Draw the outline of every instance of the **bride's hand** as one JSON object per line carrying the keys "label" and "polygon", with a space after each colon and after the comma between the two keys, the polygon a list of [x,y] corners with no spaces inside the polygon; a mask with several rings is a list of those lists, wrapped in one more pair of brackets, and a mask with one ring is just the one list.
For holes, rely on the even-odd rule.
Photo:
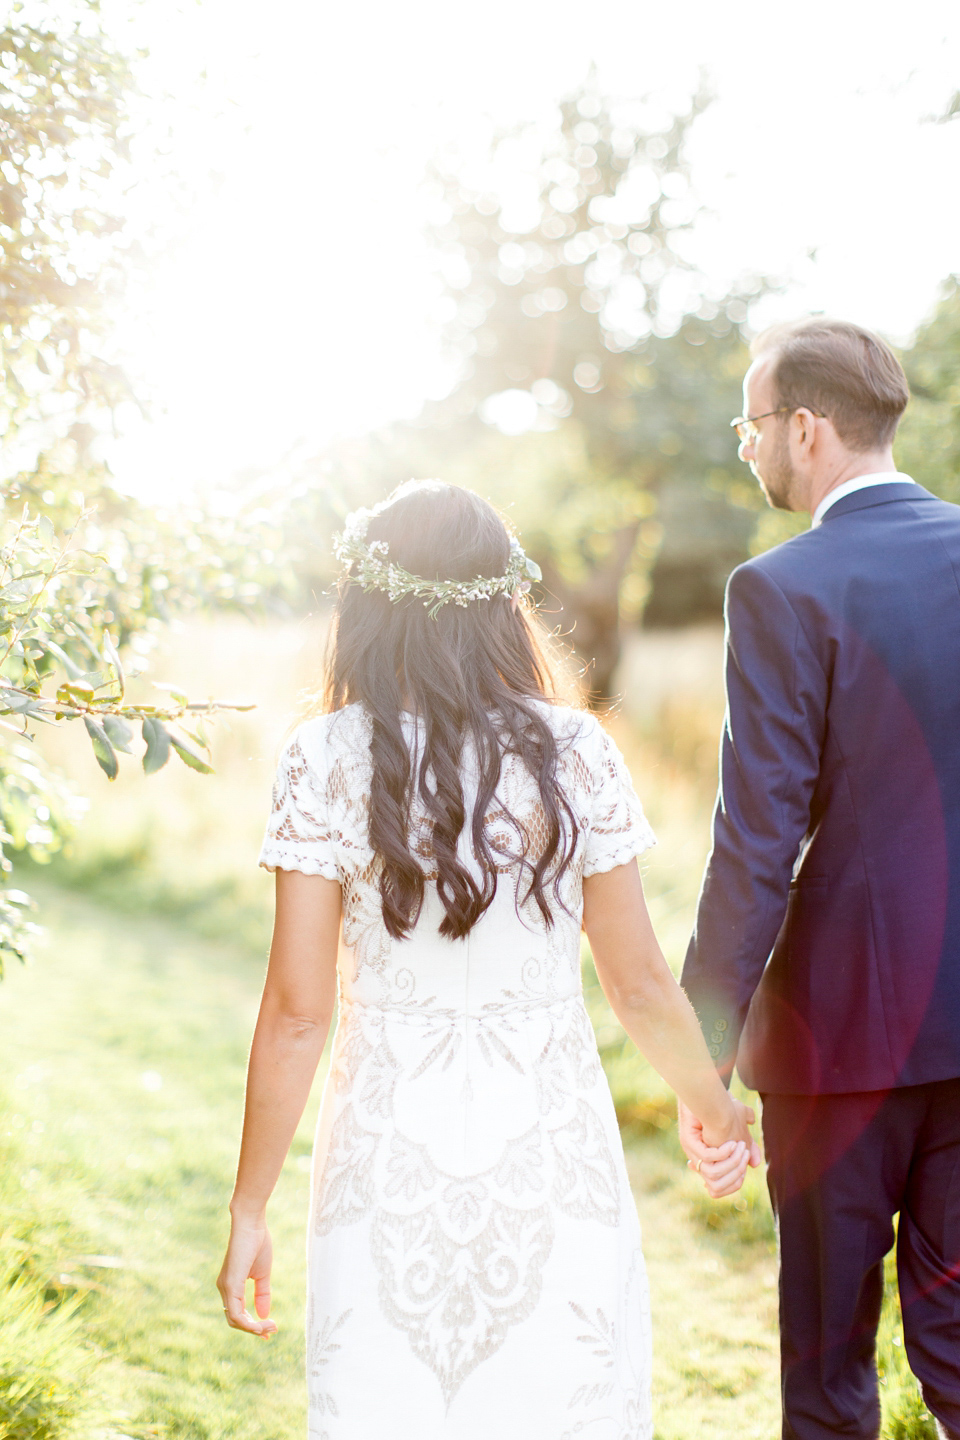
{"label": "bride's hand", "polygon": [[[272,1262],[272,1241],[264,1218],[244,1220],[235,1216],[232,1220],[230,1238],[222,1267],[217,1281],[227,1322],[232,1327],[266,1338],[277,1330],[277,1324],[269,1316],[271,1298],[270,1281]],[[254,1304],[259,1320],[247,1311],[245,1295],[248,1277],[254,1281]]]}
{"label": "bride's hand", "polygon": [[730,1195],[740,1189],[748,1166],[758,1167],[762,1158],[759,1146],[750,1133],[749,1126],[755,1119],[754,1110],[730,1096],[730,1106],[725,1123],[705,1127],[683,1102],[679,1103],[679,1137],[690,1166],[698,1171],[712,1199]]}

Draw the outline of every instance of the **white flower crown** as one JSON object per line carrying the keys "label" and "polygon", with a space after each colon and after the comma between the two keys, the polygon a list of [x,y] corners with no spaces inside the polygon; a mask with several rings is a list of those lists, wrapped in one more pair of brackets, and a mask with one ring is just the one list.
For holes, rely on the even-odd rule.
{"label": "white flower crown", "polygon": [[450,602],[462,607],[500,593],[510,596],[529,590],[531,581],[539,581],[542,577],[539,566],[528,558],[517,540],[511,537],[509,561],[505,573],[497,577],[480,576],[468,581],[430,580],[414,575],[390,559],[388,543],[384,541],[365,542],[369,524],[385,507],[385,503],[371,508],[358,510],[348,515],[343,529],[333,540],[334,552],[346,569],[345,580],[359,585],[366,592],[376,589],[387,594],[393,603],[409,595],[421,598],[430,618],[435,618],[441,607]]}

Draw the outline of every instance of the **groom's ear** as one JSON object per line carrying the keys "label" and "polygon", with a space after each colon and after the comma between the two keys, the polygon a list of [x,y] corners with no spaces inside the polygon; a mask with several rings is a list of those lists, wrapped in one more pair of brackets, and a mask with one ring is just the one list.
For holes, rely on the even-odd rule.
{"label": "groom's ear", "polygon": [[816,436],[816,428],[819,423],[823,423],[823,417],[818,417],[810,410],[805,407],[800,407],[787,418],[793,429],[795,439],[803,448],[810,448]]}

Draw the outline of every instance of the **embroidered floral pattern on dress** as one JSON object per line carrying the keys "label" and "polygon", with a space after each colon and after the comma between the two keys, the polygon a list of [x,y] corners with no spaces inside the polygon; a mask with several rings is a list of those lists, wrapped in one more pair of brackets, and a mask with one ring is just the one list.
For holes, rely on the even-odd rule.
{"label": "embroidered floral pattern on dress", "polygon": [[591,1313],[574,1300],[569,1302],[578,1330],[575,1342],[587,1348],[598,1363],[596,1378],[577,1387],[569,1401],[569,1410],[580,1412],[575,1424],[562,1435],[561,1440],[574,1440],[585,1433],[599,1440],[651,1440],[653,1430],[651,1414],[651,1388],[649,1366],[637,1363],[637,1357],[649,1354],[651,1338],[651,1320],[645,1266],[640,1248],[632,1254],[623,1289],[621,1310],[616,1319],[599,1309]]}
{"label": "embroidered floral pattern on dress", "polygon": [[335,1321],[327,1317],[320,1326],[315,1326],[312,1306],[308,1321],[308,1332],[310,1336],[308,1355],[308,1368],[313,1385],[310,1399],[309,1440],[332,1440],[324,1422],[328,1419],[336,1420],[340,1413],[334,1395],[325,1386],[325,1370],[341,1347],[341,1341],[337,1337],[352,1313],[350,1309],[343,1311]]}
{"label": "embroidered floral pattern on dress", "polygon": [[373,1253],[381,1276],[380,1302],[391,1321],[408,1334],[413,1351],[435,1374],[448,1405],[468,1375],[502,1346],[509,1328],[533,1313],[539,1299],[541,1272],[552,1248],[553,1226],[549,1210],[517,1210],[488,1200],[484,1207],[489,1217],[478,1233],[467,1239],[450,1236],[438,1208],[402,1217],[379,1211],[375,1217],[372,1235]]}
{"label": "embroidered floral pattern on dress", "polygon": [[[310,1245],[309,1383],[313,1434],[336,1440],[382,1431],[403,1440],[424,1434],[488,1440],[480,1417],[473,1421],[472,1378],[487,1365],[556,1368],[542,1380],[556,1415],[543,1429],[559,1437],[565,1425],[613,1440],[647,1440],[649,1359],[636,1219],[611,1101],[582,999],[580,980],[581,879],[637,855],[654,841],[618,753],[593,717],[556,710],[561,781],[581,830],[574,860],[560,882],[560,905],[551,928],[524,895],[516,831],[504,817],[509,809],[535,853],[543,821],[537,788],[517,757],[508,756],[486,823],[505,858],[494,903],[464,942],[443,940],[437,930],[442,910],[430,884],[416,931],[404,941],[391,940],[381,920],[376,864],[368,845],[366,797],[370,790],[369,722],[356,706],[302,725],[282,760],[261,863],[339,879],[344,895],[338,1026],[318,1130]],[[440,1407],[429,1421],[397,1395],[375,1425],[377,1400],[344,1368],[346,1315],[373,1363],[398,1343],[422,1363]],[[592,1351],[568,1336],[565,1275],[580,1276],[570,1302],[597,1327],[601,1313],[612,1318]],[[414,808],[411,825],[429,882],[429,831]],[[501,1440],[527,1440],[500,1418]],[[394,1376],[410,1373],[397,1357]],[[576,1376],[578,1399],[567,1401]]]}

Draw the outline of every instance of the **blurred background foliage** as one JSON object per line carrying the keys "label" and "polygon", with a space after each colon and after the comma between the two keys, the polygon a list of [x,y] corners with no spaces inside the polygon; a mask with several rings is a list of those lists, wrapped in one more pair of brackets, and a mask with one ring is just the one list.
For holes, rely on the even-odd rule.
{"label": "blurred background foliage", "polygon": [[[118,492],[98,453],[98,439],[130,391],[120,368],[109,359],[110,336],[124,281],[138,256],[125,234],[122,203],[131,138],[127,102],[134,81],[128,60],[111,45],[99,22],[97,4],[80,5],[66,17],[61,6],[15,6],[0,33],[0,418],[4,426],[3,481],[0,497],[0,867],[6,879],[11,870],[10,850],[42,862],[59,848],[78,811],[68,786],[32,741],[38,725],[81,720],[98,763],[111,780],[118,774],[118,752],[130,752],[131,720],[141,726],[146,771],[160,769],[172,752],[194,770],[207,770],[207,738],[197,722],[221,706],[210,700],[191,702],[175,687],[163,695],[129,686],[164,623],[199,606],[248,606],[259,597],[265,576],[276,594],[283,586],[270,545],[280,538],[262,506],[254,513],[151,509]],[[22,957],[31,932],[25,892],[6,885],[0,892],[0,976],[4,954]]]}
{"label": "blurred background foliage", "polygon": [[[644,105],[612,105],[588,82],[560,107],[561,124],[529,175],[537,227],[515,235],[495,193],[478,191],[449,163],[437,166],[435,241],[449,300],[444,334],[460,375],[450,397],[426,409],[421,421],[460,462],[480,447],[483,481],[510,510],[544,568],[545,586],[589,669],[587,688],[601,700],[612,696],[621,616],[646,615],[649,624],[680,624],[716,616],[726,571],[746,553],[752,518],[724,503],[724,491],[737,479],[724,424],[736,410],[745,349],[737,326],[748,315],[744,294],[716,296],[687,259],[685,240],[699,208],[691,193],[685,146],[691,125],[710,100],[703,92],[666,126],[650,124]],[[679,556],[674,542],[699,507],[710,511],[711,555],[695,557],[696,543]],[[540,463],[522,488],[513,479],[520,429]],[[490,169],[500,169],[527,137],[508,134],[496,141]],[[482,444],[483,427],[499,433],[499,445]]]}
{"label": "blurred background foliage", "polygon": [[51,6],[12,6],[0,31],[0,302],[0,411],[16,440],[27,425],[58,414],[82,424],[91,407],[115,403],[127,390],[125,379],[95,342],[106,301],[121,295],[125,272],[133,257],[114,204],[129,161],[130,132],[125,106],[133,81],[128,58],[111,45],[97,22],[97,5],[81,6],[70,21]]}
{"label": "blurred background foliage", "polygon": [[[428,403],[416,421],[372,439],[360,465],[353,445],[346,464],[334,453],[316,464],[336,493],[355,495],[357,468],[375,494],[406,474],[437,474],[479,490],[504,508],[545,573],[540,597],[586,666],[584,687],[596,701],[610,700],[619,656],[621,621],[677,626],[717,617],[728,571],[748,554],[757,508],[752,486],[743,484],[728,422],[738,411],[747,352],[740,330],[764,282],[752,279],[736,293],[715,295],[687,257],[685,239],[697,213],[685,150],[691,124],[710,100],[701,93],[666,126],[648,123],[644,105],[611,105],[588,81],[561,105],[561,126],[546,144],[532,131],[495,136],[486,173],[464,174],[458,155],[438,155],[427,184],[432,202],[430,232],[443,293],[436,314],[457,379],[445,399]],[[528,189],[522,217],[497,187],[520,166]]]}
{"label": "blurred background foliage", "polygon": [[939,302],[933,314],[918,330],[911,346],[902,356],[912,397],[898,436],[897,453],[899,466],[927,488],[953,502],[960,502],[960,277],[952,276],[944,284]]}

